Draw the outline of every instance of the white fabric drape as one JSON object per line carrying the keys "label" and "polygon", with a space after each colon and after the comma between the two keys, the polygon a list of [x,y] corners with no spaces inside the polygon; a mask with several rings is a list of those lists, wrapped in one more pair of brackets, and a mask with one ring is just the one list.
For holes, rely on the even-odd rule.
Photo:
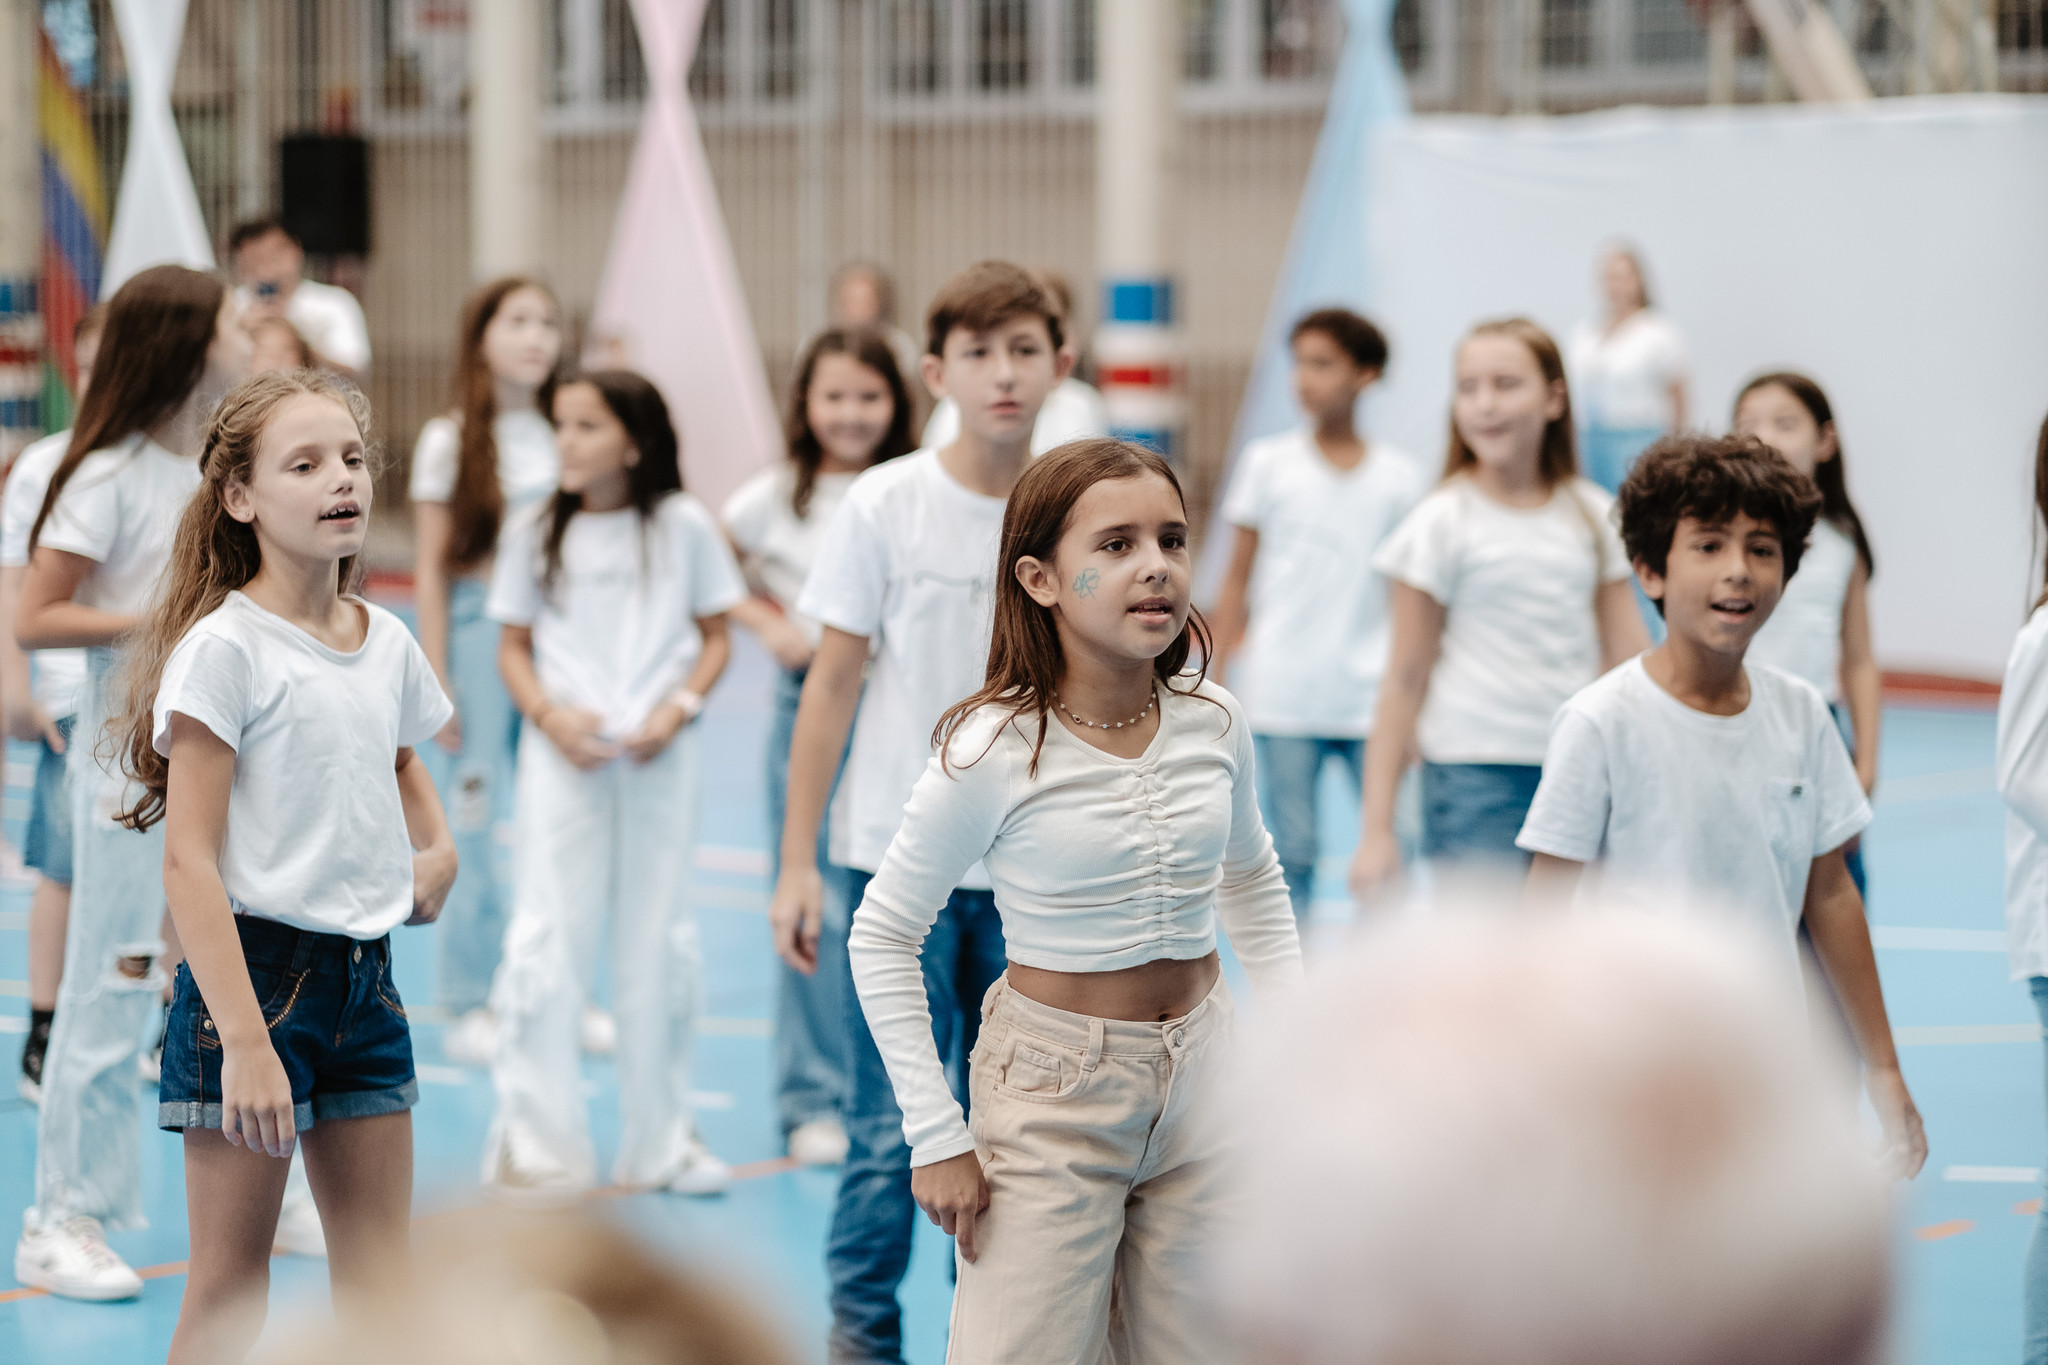
{"label": "white fabric drape", "polygon": [[174,120],[170,97],[186,13],[186,0],[113,0],[114,14],[127,63],[130,92],[129,143],[102,276],[101,298],[108,298],[132,275],[157,264],[173,263],[208,270],[217,264]]}

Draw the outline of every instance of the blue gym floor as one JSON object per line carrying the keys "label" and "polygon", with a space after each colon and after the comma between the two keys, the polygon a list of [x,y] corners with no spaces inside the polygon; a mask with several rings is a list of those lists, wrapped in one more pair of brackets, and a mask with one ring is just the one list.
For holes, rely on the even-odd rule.
{"label": "blue gym floor", "polygon": [[[2018,1358],[2020,1278],[2044,1149],[2042,1044],[2025,987],[2007,982],[2001,930],[2001,808],[1992,786],[1993,720],[1989,712],[1897,707],[1888,710],[1878,817],[1866,843],[1878,955],[1910,1082],[1928,1123],[1931,1160],[1900,1210],[1901,1346],[1897,1359],[1917,1365],[2003,1365]],[[709,1200],[637,1194],[607,1206],[683,1257],[746,1282],[807,1359],[820,1359],[827,1320],[821,1250],[834,1190],[833,1172],[785,1168],[769,1096],[771,981],[760,764],[772,672],[746,639],[703,721],[707,784],[698,868],[707,980],[695,1086],[704,1136],[743,1176],[728,1196]],[[140,1105],[149,1228],[112,1233],[111,1244],[148,1278],[140,1301],[114,1305],[73,1304],[16,1289],[0,1254],[0,1362],[118,1365],[163,1359],[175,1320],[187,1250],[179,1143],[153,1128],[153,1098]],[[422,1099],[416,1113],[417,1209],[424,1214],[477,1200],[477,1162],[492,1102],[485,1074],[452,1066],[440,1053],[437,1015],[413,1007]],[[5,890],[0,897],[0,1248],[10,1244],[32,1189],[35,1110],[14,1097],[15,1054],[26,1025],[26,891]],[[946,1238],[924,1226],[904,1298],[912,1365],[941,1361],[948,1291]],[[1341,919],[1342,870],[1355,814],[1331,771],[1325,824],[1331,855],[1321,870],[1322,913]],[[400,987],[410,1002],[430,1001],[435,934],[416,928],[395,934]],[[274,1263],[272,1312],[324,1295],[324,1262],[282,1258]],[[606,1150],[617,1131],[611,1066],[588,1063],[598,1141]],[[4,817],[12,841],[25,814],[27,749],[9,748]]]}

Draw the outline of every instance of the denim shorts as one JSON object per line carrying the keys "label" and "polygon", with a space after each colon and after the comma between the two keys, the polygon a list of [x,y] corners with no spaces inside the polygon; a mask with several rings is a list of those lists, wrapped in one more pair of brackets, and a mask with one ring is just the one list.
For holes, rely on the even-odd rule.
{"label": "denim shorts", "polygon": [[1531,857],[1515,845],[1541,777],[1541,765],[1460,763],[1442,764],[1422,764],[1423,852],[1428,858],[1452,861],[1479,862],[1497,861],[1526,868]]}
{"label": "denim shorts", "polygon": [[[408,1022],[392,978],[389,935],[370,941],[298,929],[248,913],[237,913],[236,922],[248,970],[274,1047],[291,1085],[295,1126],[302,1131],[320,1121],[368,1117],[408,1110],[416,1104],[418,1094]],[[179,965],[165,1036],[160,1085],[159,1126],[165,1129],[220,1128],[222,1047],[212,1017],[186,964]]]}
{"label": "denim shorts", "polygon": [[67,745],[65,754],[52,749],[46,739],[38,741],[40,752],[33,787],[31,809],[22,849],[23,863],[54,882],[68,886],[72,880],[72,815],[66,778],[68,753],[76,719],[75,715],[61,718],[55,722]]}

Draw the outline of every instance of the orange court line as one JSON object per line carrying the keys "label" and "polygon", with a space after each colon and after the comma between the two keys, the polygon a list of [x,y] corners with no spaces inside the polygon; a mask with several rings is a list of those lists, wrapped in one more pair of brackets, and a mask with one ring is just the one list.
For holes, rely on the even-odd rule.
{"label": "orange court line", "polygon": [[[790,1156],[740,1165],[731,1169],[734,1181],[750,1180],[800,1169],[800,1164]],[[138,1269],[137,1275],[146,1280],[182,1275],[188,1270],[189,1261],[181,1260]],[[652,1192],[653,1187],[631,1186],[607,1186],[592,1191],[585,1197],[591,1199],[608,1199]],[[0,1305],[49,1295],[47,1291],[36,1288],[17,1288],[0,1292]],[[452,1209],[424,1215],[412,1220],[417,1223],[466,1211],[466,1209]],[[274,1256],[286,1254],[273,1251]]]}
{"label": "orange court line", "polygon": [[1972,1231],[1976,1223],[1967,1219],[1956,1219],[1923,1227],[1915,1230],[1914,1235],[1917,1239],[1924,1241],[1938,1241]]}
{"label": "orange court line", "polygon": [[2013,1214],[2030,1217],[2040,1213],[2042,1206],[2042,1199],[2037,1198],[2016,1203],[2013,1207]]}

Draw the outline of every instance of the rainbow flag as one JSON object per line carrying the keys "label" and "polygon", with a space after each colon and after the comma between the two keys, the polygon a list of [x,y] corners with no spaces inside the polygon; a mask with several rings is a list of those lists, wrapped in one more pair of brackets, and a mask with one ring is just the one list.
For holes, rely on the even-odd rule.
{"label": "rainbow flag", "polygon": [[39,144],[42,188],[43,238],[41,300],[47,350],[43,422],[49,430],[68,424],[79,377],[71,340],[76,321],[98,299],[109,216],[98,154],[81,93],[44,32],[39,34]]}

